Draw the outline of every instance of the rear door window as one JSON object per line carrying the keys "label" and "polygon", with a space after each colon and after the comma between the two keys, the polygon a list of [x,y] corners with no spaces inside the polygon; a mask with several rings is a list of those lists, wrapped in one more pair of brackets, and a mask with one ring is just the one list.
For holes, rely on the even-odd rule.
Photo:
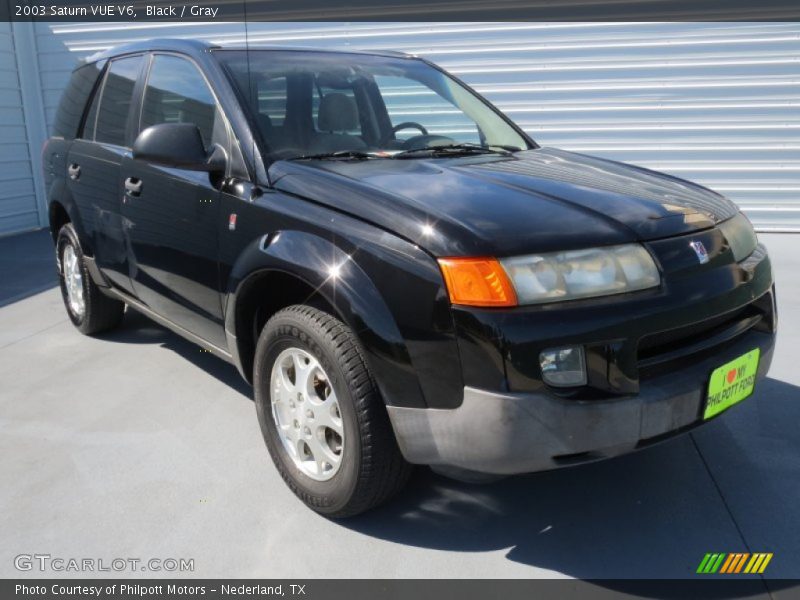
{"label": "rear door window", "polygon": [[[143,57],[137,56],[114,60],[109,67],[102,89],[99,101],[99,108],[90,111],[85,128],[86,134],[96,141],[125,147],[127,126],[133,99],[134,88],[142,65]],[[90,119],[94,119],[94,128],[90,124]]]}

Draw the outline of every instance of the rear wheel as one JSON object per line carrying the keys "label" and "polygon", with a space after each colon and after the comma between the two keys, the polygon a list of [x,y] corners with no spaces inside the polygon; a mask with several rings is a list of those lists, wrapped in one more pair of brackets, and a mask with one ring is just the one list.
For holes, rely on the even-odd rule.
{"label": "rear wheel", "polygon": [[114,328],[121,322],[125,306],[123,302],[105,296],[90,277],[77,236],[71,223],[67,223],[59,231],[56,247],[59,280],[63,299],[69,318],[78,330],[87,335],[98,333]]}
{"label": "rear wheel", "polygon": [[374,379],[349,328],[331,315],[312,307],[295,305],[276,313],[264,327],[258,341],[254,369],[254,386],[258,418],[270,454],[283,479],[296,495],[315,511],[331,517],[348,517],[377,506],[403,488],[412,468],[401,455]]}

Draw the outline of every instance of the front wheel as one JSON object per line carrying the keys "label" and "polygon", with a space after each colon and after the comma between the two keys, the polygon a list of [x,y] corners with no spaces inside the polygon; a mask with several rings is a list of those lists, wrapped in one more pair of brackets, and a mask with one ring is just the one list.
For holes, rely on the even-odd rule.
{"label": "front wheel", "polygon": [[296,495],[315,511],[330,517],[349,517],[377,506],[402,489],[412,469],[400,453],[384,406],[373,377],[350,329],[333,316],[311,307],[295,305],[276,313],[264,327],[258,341],[254,367],[254,387],[258,419],[271,457],[284,480]]}

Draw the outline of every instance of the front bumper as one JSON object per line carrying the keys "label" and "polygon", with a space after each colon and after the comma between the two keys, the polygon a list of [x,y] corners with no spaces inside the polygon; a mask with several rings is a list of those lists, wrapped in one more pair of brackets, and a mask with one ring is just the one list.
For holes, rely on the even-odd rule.
{"label": "front bumper", "polygon": [[773,332],[752,330],[688,365],[642,381],[638,394],[612,399],[583,401],[555,396],[546,392],[524,393],[500,393],[465,387],[462,405],[451,409],[387,407],[400,448],[407,460],[416,464],[439,465],[483,473],[512,474],[545,470],[617,455],[648,445],[701,424],[709,377],[715,368],[758,346],[761,351],[758,380],[766,375],[772,359],[775,337]]}

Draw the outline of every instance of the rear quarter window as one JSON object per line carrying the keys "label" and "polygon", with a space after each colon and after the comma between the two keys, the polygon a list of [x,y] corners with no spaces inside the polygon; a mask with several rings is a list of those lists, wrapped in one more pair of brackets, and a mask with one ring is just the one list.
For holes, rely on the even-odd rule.
{"label": "rear quarter window", "polygon": [[52,134],[67,139],[72,139],[76,137],[84,111],[103,67],[103,63],[92,63],[78,68],[73,72],[70,80],[63,93],[55,115]]}

